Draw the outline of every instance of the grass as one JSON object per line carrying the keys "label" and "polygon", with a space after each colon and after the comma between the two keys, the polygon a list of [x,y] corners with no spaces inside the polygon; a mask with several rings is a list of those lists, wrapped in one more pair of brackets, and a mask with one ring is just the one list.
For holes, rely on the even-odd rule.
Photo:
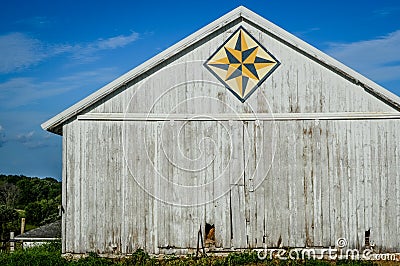
{"label": "grass", "polygon": [[87,257],[77,260],[67,260],[61,256],[61,242],[54,242],[45,245],[29,248],[24,250],[19,249],[12,253],[0,252],[0,265],[22,266],[29,265],[27,266],[66,265],[119,265],[123,266],[138,265],[155,265],[159,266],[182,265],[210,265],[214,266],[225,265],[292,265],[325,265],[329,266],[336,265],[353,265],[357,266],[378,265],[395,265],[395,262],[381,262],[375,263],[371,261],[345,261],[341,260],[337,261],[311,260],[282,260],[272,259],[260,260],[255,252],[232,253],[225,257],[217,256],[199,257],[199,258],[189,255],[185,257],[167,256],[162,259],[151,257],[145,252],[139,249],[130,257],[121,259],[111,259],[101,258],[95,253],[90,253]]}

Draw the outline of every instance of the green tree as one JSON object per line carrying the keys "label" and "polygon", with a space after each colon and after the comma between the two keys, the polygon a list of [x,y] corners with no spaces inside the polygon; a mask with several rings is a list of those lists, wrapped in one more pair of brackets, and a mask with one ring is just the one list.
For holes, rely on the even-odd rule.
{"label": "green tree", "polygon": [[19,221],[19,215],[17,211],[4,205],[0,205],[0,234],[1,240],[5,240],[9,238],[9,231],[13,231],[18,229]]}
{"label": "green tree", "polygon": [[58,219],[58,215],[59,211],[58,207],[60,203],[61,196],[59,196],[55,199],[36,201],[28,204],[25,209],[26,218],[27,222],[31,224],[40,225],[52,222]]}
{"label": "green tree", "polygon": [[5,205],[10,208],[14,208],[17,202],[17,201],[19,194],[19,190],[17,186],[11,183],[5,183],[1,185],[0,186],[0,204]]}

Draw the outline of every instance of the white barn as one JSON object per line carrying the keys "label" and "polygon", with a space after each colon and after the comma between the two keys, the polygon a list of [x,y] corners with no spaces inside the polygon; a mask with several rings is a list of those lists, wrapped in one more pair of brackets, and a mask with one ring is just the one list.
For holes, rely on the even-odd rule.
{"label": "white barn", "polygon": [[196,249],[200,227],[210,250],[236,250],[269,247],[331,247],[337,245],[337,239],[345,237],[349,248],[361,249],[373,245],[377,251],[400,252],[400,163],[400,98],[282,29],[244,7],[238,7],[110,83],[86,98],[42,124],[43,129],[63,136],[63,185],[62,252],[80,254],[90,252],[109,254],[129,254],[140,248],[154,254],[171,253],[185,254]]}

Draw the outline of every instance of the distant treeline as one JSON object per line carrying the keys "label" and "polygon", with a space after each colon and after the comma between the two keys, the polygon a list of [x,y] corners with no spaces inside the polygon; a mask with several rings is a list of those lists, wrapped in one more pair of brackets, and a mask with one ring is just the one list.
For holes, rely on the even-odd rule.
{"label": "distant treeline", "polygon": [[18,229],[20,225],[20,218],[25,217],[27,225],[34,226],[38,226],[55,221],[59,218],[59,206],[61,203],[61,183],[55,179],[50,177],[46,178],[29,177],[21,175],[4,175],[0,174],[0,236],[1,240],[7,239],[9,231],[13,231]]}

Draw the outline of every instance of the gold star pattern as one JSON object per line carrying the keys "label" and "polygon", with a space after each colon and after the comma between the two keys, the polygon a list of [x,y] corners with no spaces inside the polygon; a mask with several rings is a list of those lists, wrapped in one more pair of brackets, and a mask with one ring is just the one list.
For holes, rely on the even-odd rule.
{"label": "gold star pattern", "polygon": [[204,63],[205,67],[231,91],[237,98],[243,102],[251,95],[281,63],[270,53],[253,37],[243,27],[239,27],[227,40],[223,45],[219,47],[209,59]]}

